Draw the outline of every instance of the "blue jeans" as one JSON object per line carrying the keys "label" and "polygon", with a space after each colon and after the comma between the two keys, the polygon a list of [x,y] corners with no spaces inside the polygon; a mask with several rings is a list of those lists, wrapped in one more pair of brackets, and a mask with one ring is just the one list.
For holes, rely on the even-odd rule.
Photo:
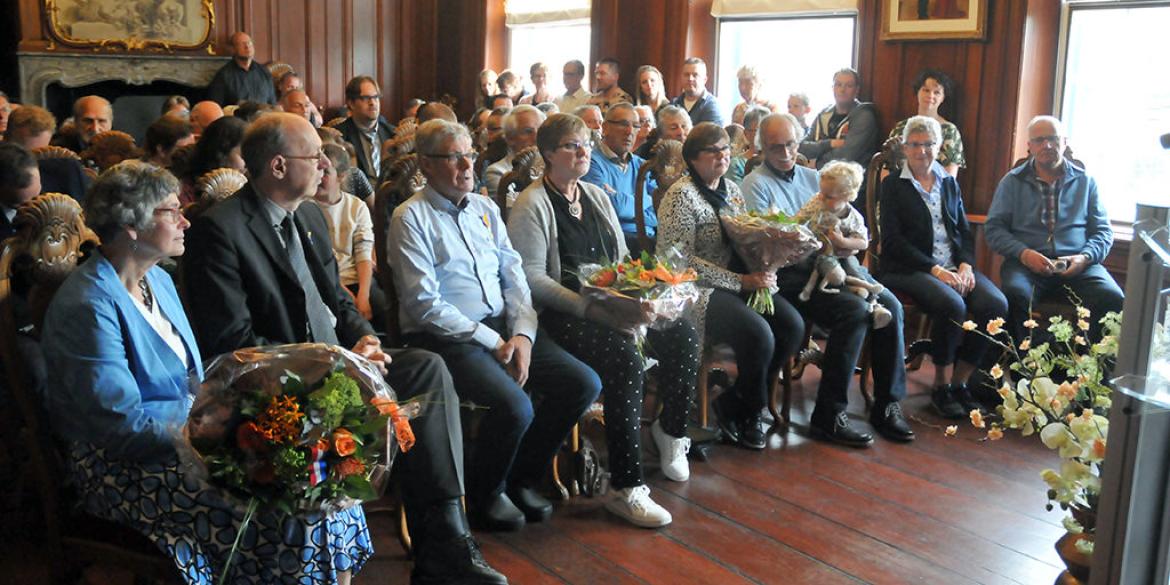
{"label": "blue jeans", "polygon": [[970,314],[981,327],[994,318],[1007,316],[1008,304],[1004,294],[985,276],[978,272],[974,273],[976,286],[964,297],[937,278],[926,272],[884,273],[880,280],[892,289],[911,298],[931,319],[932,362],[937,366],[952,365],[956,360],[979,366],[990,344],[984,336],[976,332],[963,332],[960,325]]}
{"label": "blue jeans", "polygon": [[1030,308],[1041,301],[1067,299],[1066,286],[1081,299],[1083,305],[1092,312],[1090,334],[1095,340],[1100,338],[1100,326],[1097,322],[1106,312],[1122,310],[1125,294],[1101,264],[1090,265],[1079,275],[1069,278],[1037,275],[1014,259],[1005,259],[1001,269],[1001,285],[1009,305],[1009,330],[1017,340],[1027,335],[1023,327],[1023,322],[1030,318]]}
{"label": "blue jeans", "polygon": [[[428,348],[442,357],[451,373],[458,397],[485,408],[475,440],[466,453],[467,493],[471,501],[482,502],[502,492],[508,484],[532,485],[543,477],[555,453],[585,409],[595,401],[601,391],[601,381],[593,370],[561,348],[542,329],[533,345],[528,379],[524,388],[520,387],[488,349],[474,342],[451,342],[424,334],[408,336],[408,342]],[[540,397],[539,406],[535,406],[525,389]]]}

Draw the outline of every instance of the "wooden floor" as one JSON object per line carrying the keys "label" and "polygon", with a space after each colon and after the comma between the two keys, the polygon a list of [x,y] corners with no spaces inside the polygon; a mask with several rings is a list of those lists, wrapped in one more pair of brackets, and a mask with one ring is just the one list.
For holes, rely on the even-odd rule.
{"label": "wooden floor", "polygon": [[[773,434],[765,452],[751,452],[724,445],[714,447],[707,462],[692,462],[690,482],[678,483],[665,480],[648,453],[647,477],[655,500],[671,511],[675,522],[661,530],[636,529],[605,512],[602,498],[578,498],[559,503],[551,522],[528,526],[517,534],[478,534],[488,560],[517,584],[575,583],[722,584],[750,583],[831,585],[840,583],[923,584],[1051,584],[1061,569],[1052,545],[1062,533],[1059,512],[1046,512],[1040,471],[1055,461],[1034,436],[1026,440],[1012,435],[997,443],[981,442],[979,433],[962,422],[957,438],[944,437],[943,422],[930,412],[926,391],[931,372],[929,364],[910,376],[910,396],[905,405],[919,440],[907,446],[880,440],[869,450],[853,450],[808,440],[806,425],[819,372],[812,368],[795,389],[795,429],[786,435]],[[370,517],[377,553],[354,583],[409,583],[409,563],[394,535],[391,517]],[[38,565],[45,562],[28,543],[19,543],[0,559],[0,583],[16,574],[19,583],[40,583]],[[851,413],[861,418],[861,401],[854,389]]]}

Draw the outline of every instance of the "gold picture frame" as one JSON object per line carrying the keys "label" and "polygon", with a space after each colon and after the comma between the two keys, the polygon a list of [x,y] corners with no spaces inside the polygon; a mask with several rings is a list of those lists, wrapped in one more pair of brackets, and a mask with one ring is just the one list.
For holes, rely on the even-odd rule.
{"label": "gold picture frame", "polygon": [[48,31],[53,40],[67,47],[133,51],[162,51],[189,50],[207,47],[211,51],[210,41],[215,22],[214,0],[42,0],[43,13]]}
{"label": "gold picture frame", "polygon": [[882,0],[880,4],[882,24],[880,39],[884,41],[917,40],[941,40],[960,39],[981,40],[985,38],[988,6],[988,0]]}

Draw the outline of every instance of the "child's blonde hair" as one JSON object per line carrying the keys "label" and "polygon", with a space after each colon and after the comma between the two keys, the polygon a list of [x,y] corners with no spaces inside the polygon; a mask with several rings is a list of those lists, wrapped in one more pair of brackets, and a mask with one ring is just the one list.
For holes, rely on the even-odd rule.
{"label": "child's blonde hair", "polygon": [[831,161],[820,170],[821,192],[823,196],[827,192],[826,185],[836,187],[843,191],[849,193],[848,201],[854,201],[862,185],[864,171],[860,164],[849,161]]}

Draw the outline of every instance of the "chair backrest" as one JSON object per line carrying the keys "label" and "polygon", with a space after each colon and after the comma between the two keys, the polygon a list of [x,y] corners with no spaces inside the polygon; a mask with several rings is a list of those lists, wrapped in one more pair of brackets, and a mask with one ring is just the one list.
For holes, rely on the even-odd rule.
{"label": "chair backrest", "polygon": [[322,125],[326,127],[334,128],[344,122],[348,118],[344,116],[339,116],[330,119]]}
{"label": "chair backrest", "polygon": [[502,177],[496,192],[496,202],[504,219],[507,219],[509,197],[513,199],[533,182],[544,174],[544,161],[536,146],[528,146],[513,157],[513,169]]}
{"label": "chair backrest", "polygon": [[388,303],[388,313],[385,320],[386,330],[386,342],[396,346],[400,336],[397,295],[386,253],[390,220],[396,207],[426,186],[426,180],[419,171],[417,154],[411,153],[398,158],[386,170],[383,182],[377,187],[372,219],[375,241],[375,276],[386,295]]}
{"label": "chair backrest", "polygon": [[645,186],[649,178],[653,178],[657,186],[651,195],[653,208],[657,210],[664,195],[674,183],[686,173],[686,165],[682,155],[682,143],[674,140],[659,140],[653,147],[650,158],[642,165],[636,178],[634,193],[635,221],[639,242],[643,250],[653,250],[646,228],[644,208]]}
{"label": "chair backrest", "polygon": [[[27,473],[34,482],[41,505],[43,527],[50,554],[60,553],[62,536],[60,492],[64,467],[44,414],[40,386],[45,381],[36,379],[31,362],[39,358],[39,346],[36,342],[48,303],[66,277],[98,242],[97,236],[87,227],[79,204],[69,196],[57,193],[43,194],[20,206],[15,221],[17,233],[0,244],[0,355],[3,359],[7,386],[20,416],[22,449],[28,458]],[[18,330],[23,323],[31,336]]]}
{"label": "chair backrest", "polygon": [[881,150],[872,157],[866,171],[865,177],[866,209],[866,221],[870,239],[866,257],[866,262],[870,271],[875,273],[879,270],[880,256],[880,213],[881,185],[886,175],[893,172],[898,172],[904,159],[904,154],[902,150],[902,142],[900,137],[891,137],[885,141]]}
{"label": "chair backrest", "polygon": [[32,152],[38,160],[53,159],[63,158],[81,161],[79,154],[67,148],[60,146],[54,146],[50,145],[33,149]]}

